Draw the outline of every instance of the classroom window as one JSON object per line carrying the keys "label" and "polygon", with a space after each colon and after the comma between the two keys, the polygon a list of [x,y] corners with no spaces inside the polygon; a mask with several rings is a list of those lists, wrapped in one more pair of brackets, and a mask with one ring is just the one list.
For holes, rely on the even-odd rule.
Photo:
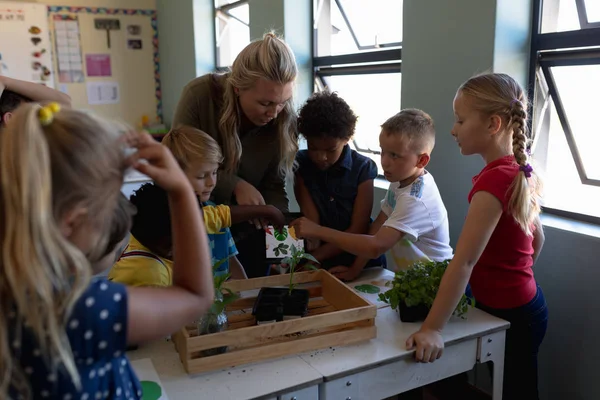
{"label": "classroom window", "polygon": [[372,0],[367,2],[363,0],[313,0],[315,31],[317,38],[315,44],[315,56],[319,57],[385,49],[401,46],[402,38],[402,0]]}
{"label": "classroom window", "polygon": [[377,0],[366,2],[358,0],[313,0],[314,44],[315,91],[328,90],[337,92],[352,108],[359,117],[352,146],[358,151],[372,158],[378,165],[381,173],[378,136],[381,124],[388,118],[400,110],[402,23],[402,0]]}
{"label": "classroom window", "polygon": [[215,17],[216,39],[216,64],[218,68],[231,66],[233,62],[241,50],[250,43],[249,18],[249,9],[248,0],[241,1],[229,0],[215,0]]}
{"label": "classroom window", "polygon": [[600,136],[595,118],[598,111],[597,95],[600,90],[600,14],[600,2],[580,0],[535,0],[534,12],[530,78],[530,87],[536,87],[532,97],[533,111],[532,132],[535,139],[532,149],[533,157],[542,169],[544,180],[544,207],[547,212],[560,214],[570,217],[600,224],[600,167],[597,152],[600,147]]}

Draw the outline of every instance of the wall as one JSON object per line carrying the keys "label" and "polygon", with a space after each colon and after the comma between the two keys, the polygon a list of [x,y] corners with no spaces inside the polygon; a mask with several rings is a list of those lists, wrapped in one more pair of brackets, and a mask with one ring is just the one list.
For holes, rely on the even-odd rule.
{"label": "wall", "polygon": [[[155,92],[155,76],[153,58],[153,33],[150,16],[132,15],[116,15],[121,24],[121,30],[110,32],[111,48],[107,46],[106,32],[94,29],[94,21],[99,15],[86,12],[75,13],[79,20],[80,42],[85,74],[85,58],[87,54],[110,54],[111,76],[105,77],[85,77],[84,83],[71,83],[61,84],[57,78],[56,86],[70,95],[74,107],[91,110],[102,116],[117,119],[133,126],[138,126],[145,114],[154,123],[157,107]],[[87,7],[126,8],[149,10],[157,9],[155,0],[131,0],[127,1],[105,0],[39,0],[34,2],[48,5]],[[118,82],[120,91],[120,101],[115,104],[89,105],[86,82]],[[132,50],[127,48],[127,38],[142,40],[142,50]],[[126,29],[129,24],[139,25],[142,29],[139,36],[129,36]],[[53,52],[55,76],[58,74],[56,49],[53,44]],[[53,31],[53,21],[49,27]]]}

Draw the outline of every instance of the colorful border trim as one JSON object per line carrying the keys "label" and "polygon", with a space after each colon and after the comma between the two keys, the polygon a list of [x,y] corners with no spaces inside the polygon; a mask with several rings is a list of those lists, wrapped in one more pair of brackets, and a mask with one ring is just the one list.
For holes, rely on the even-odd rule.
{"label": "colorful border trim", "polygon": [[87,13],[94,14],[117,15],[136,15],[151,16],[151,24],[153,31],[153,57],[154,67],[155,93],[157,102],[156,109],[156,113],[160,123],[163,123],[163,117],[162,94],[160,76],[160,71],[158,45],[158,35],[157,12],[156,10],[140,9],[119,9],[92,7],[55,6],[48,6],[48,14],[53,13],[67,12],[68,13]]}

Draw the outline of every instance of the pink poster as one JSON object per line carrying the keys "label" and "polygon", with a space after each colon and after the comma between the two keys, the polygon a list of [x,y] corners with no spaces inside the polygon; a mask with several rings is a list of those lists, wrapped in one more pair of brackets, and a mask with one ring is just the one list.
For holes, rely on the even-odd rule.
{"label": "pink poster", "polygon": [[111,76],[111,63],[109,54],[86,54],[86,69],[88,77],[102,77]]}

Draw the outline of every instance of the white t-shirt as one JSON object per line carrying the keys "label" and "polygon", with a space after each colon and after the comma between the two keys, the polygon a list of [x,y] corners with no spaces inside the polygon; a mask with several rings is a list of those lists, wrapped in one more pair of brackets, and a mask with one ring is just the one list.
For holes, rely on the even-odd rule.
{"label": "white t-shirt", "polygon": [[403,238],[393,246],[388,255],[388,269],[395,271],[401,269],[406,269],[416,261],[423,260],[443,261],[453,257],[453,251],[450,246],[448,217],[447,212],[436,184],[431,174],[426,173],[415,180],[411,185],[401,188],[399,182],[391,183],[385,198],[381,201],[381,209],[388,217],[383,226],[395,229],[406,234]]}

